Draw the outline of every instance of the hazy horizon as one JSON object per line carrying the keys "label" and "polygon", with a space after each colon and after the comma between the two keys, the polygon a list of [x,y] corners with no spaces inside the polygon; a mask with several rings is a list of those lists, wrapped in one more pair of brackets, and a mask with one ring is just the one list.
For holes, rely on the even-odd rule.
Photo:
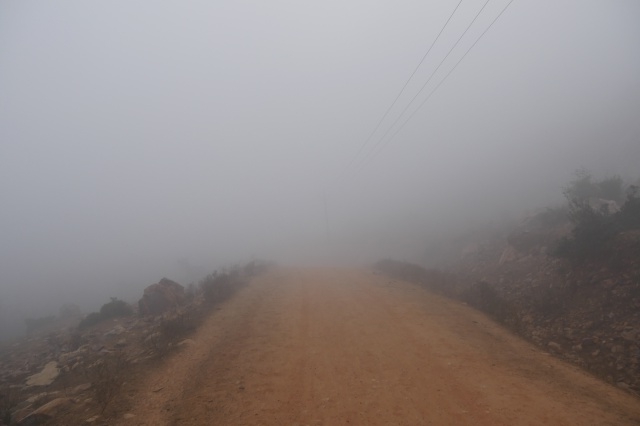
{"label": "hazy horizon", "polygon": [[[0,211],[0,323],[0,337],[24,317],[54,314],[63,303],[77,303],[87,310],[96,308],[113,296],[133,301],[145,286],[167,276],[185,285],[221,266],[261,258],[285,263],[312,262],[361,263],[379,256],[420,257],[428,237],[563,201],[561,190],[578,168],[587,168],[599,177],[617,174],[630,181],[640,177],[640,3],[633,1],[526,2],[515,0],[406,126],[374,156],[368,155],[380,137],[436,67],[485,2],[463,1],[397,104],[360,156],[356,155],[450,15],[458,2],[215,2],[4,2],[0,7],[0,167],[3,207]],[[421,101],[444,77],[509,1],[497,0],[487,6],[417,100]]]}

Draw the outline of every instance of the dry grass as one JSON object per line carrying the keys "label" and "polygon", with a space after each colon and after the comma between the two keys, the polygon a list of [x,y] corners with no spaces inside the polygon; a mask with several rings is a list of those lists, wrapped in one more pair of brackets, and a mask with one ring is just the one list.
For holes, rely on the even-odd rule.
{"label": "dry grass", "polygon": [[95,400],[100,408],[100,414],[103,414],[109,405],[119,394],[127,376],[130,364],[122,353],[116,352],[102,357],[85,369],[84,374],[90,382],[94,391]]}

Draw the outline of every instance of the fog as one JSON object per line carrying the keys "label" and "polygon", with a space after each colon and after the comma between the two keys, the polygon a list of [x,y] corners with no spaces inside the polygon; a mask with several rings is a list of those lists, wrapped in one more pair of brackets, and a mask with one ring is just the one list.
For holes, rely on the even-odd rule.
{"label": "fog", "polygon": [[374,137],[366,141],[455,8],[456,1],[253,2],[252,1],[180,2],[111,1],[3,2],[0,6],[0,194],[0,337],[19,331],[24,317],[54,314],[62,303],[78,303],[88,312],[114,296],[135,302],[144,287],[166,276],[186,284],[221,266],[258,258],[284,263],[361,264],[382,256],[418,259],[431,236],[562,201],[561,189],[577,168],[586,167],[597,175],[615,174],[637,180],[640,155],[640,4],[636,1],[514,1],[476,44],[472,45],[508,2],[491,0],[408,112],[412,112],[473,45],[468,54],[393,139],[378,140],[438,65],[485,2],[464,0]]}

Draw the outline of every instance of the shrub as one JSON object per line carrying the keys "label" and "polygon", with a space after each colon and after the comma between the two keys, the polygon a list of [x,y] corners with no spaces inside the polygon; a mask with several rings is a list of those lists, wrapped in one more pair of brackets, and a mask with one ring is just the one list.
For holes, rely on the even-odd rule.
{"label": "shrub", "polygon": [[240,271],[236,268],[231,269],[231,270],[219,273],[217,271],[207,276],[200,282],[200,286],[205,302],[210,305],[219,303],[229,298],[244,281],[241,276]]}
{"label": "shrub", "polygon": [[89,314],[80,322],[78,326],[80,329],[85,328],[96,325],[104,320],[100,313],[94,312]]}
{"label": "shrub", "polygon": [[569,209],[563,205],[562,207],[548,208],[544,211],[537,214],[534,219],[539,225],[545,228],[549,228],[564,224],[569,220]]}
{"label": "shrub", "polygon": [[253,260],[245,265],[243,269],[245,275],[249,276],[249,277],[261,274],[267,271],[271,266],[268,262],[256,260]]}
{"label": "shrub", "polygon": [[579,169],[574,173],[575,177],[564,190],[563,192],[566,198],[572,200],[574,199],[579,200],[585,200],[592,197],[597,197],[598,193],[597,186],[592,180],[591,173],[585,169]]}
{"label": "shrub", "polygon": [[202,319],[202,311],[189,311],[178,313],[172,316],[163,318],[157,326],[154,332],[146,337],[143,343],[149,351],[159,357],[164,357],[177,342],[196,329]]}
{"label": "shrub", "polygon": [[514,320],[516,317],[515,311],[511,305],[502,297],[498,293],[487,281],[478,281],[463,291],[460,296],[462,300],[493,317],[493,318],[502,323],[507,323]]}
{"label": "shrub", "polygon": [[574,225],[571,235],[562,239],[552,253],[559,257],[565,257],[578,262],[603,255],[606,250],[606,243],[614,236],[624,230],[640,228],[640,199],[637,195],[637,190],[633,189],[629,194],[625,203],[619,212],[610,215],[607,211],[596,211],[586,201],[570,200],[570,218]]}
{"label": "shrub", "polygon": [[198,289],[194,283],[189,283],[186,288],[184,293],[185,295],[185,299],[189,302],[193,301],[196,297],[198,293]]}
{"label": "shrub", "polygon": [[28,335],[39,329],[43,328],[55,320],[55,316],[45,316],[47,317],[33,318],[28,318],[24,320],[26,325]]}
{"label": "shrub", "polygon": [[130,316],[133,312],[132,308],[127,303],[122,300],[117,299],[112,297],[110,302],[103,305],[100,310],[100,314],[104,319],[122,316]]}
{"label": "shrub", "polygon": [[616,175],[609,177],[597,182],[597,197],[609,200],[613,200],[617,202],[622,202],[624,197],[623,196],[624,193],[623,188],[623,181],[621,177]]}
{"label": "shrub", "polygon": [[633,185],[628,188],[626,200],[618,214],[621,228],[624,230],[631,229],[640,229],[640,187]]}
{"label": "shrub", "polygon": [[590,206],[588,202],[575,199],[570,202],[570,218],[574,225],[574,227],[569,237],[562,238],[552,253],[559,257],[563,257],[580,262],[590,258],[597,257],[603,253],[606,242],[617,233],[614,216],[604,211],[597,211]]}
{"label": "shrub", "polygon": [[[612,213],[606,208],[596,210],[590,205],[588,199],[579,197],[582,192],[581,188],[586,185],[585,182],[590,182],[590,176],[572,184],[569,189],[564,191],[569,203],[569,217],[574,226],[570,236],[562,239],[551,253],[559,257],[564,257],[576,262],[581,262],[590,258],[596,258],[604,255],[607,249],[607,242],[621,231],[640,228],[640,199],[638,195],[638,187],[632,186],[628,189],[626,201],[618,212]],[[600,195],[606,195],[602,191],[606,191],[607,195],[614,195],[621,191],[622,181],[618,176],[600,181]]]}
{"label": "shrub", "polygon": [[94,392],[95,400],[98,404],[100,408],[100,412],[102,415],[108,406],[120,393],[126,377],[129,363],[125,358],[123,354],[118,352],[103,357],[87,368],[84,373],[92,385]]}
{"label": "shrub", "polygon": [[87,315],[80,323],[78,327],[83,328],[89,327],[111,318],[131,315],[133,311],[130,305],[123,301],[112,297],[110,302],[106,303],[101,307],[100,312],[94,312]]}
{"label": "shrub", "polygon": [[544,283],[538,286],[530,288],[529,303],[536,311],[548,316],[554,316],[563,312],[571,301],[574,295],[572,287],[568,286],[553,285],[550,283]]}
{"label": "shrub", "polygon": [[607,177],[599,181],[594,181],[590,172],[585,169],[580,169],[575,172],[575,177],[564,190],[564,194],[568,199],[585,200],[592,198],[599,198],[621,202],[623,201],[623,181],[621,177],[616,175]]}
{"label": "shrub", "polygon": [[455,282],[448,276],[436,270],[426,269],[414,264],[388,259],[384,259],[374,264],[374,269],[394,278],[418,283],[430,290],[438,292],[450,297],[455,297],[484,312],[499,322],[516,329],[520,326],[520,321],[515,307],[505,299],[486,281],[480,281],[456,293]]}

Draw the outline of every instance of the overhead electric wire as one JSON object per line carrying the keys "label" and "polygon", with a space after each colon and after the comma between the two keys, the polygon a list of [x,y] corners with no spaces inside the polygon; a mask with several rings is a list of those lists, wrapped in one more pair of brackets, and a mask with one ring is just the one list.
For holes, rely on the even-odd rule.
{"label": "overhead electric wire", "polygon": [[377,149],[382,143],[385,138],[389,133],[401,119],[417,98],[423,91],[431,80],[463,38],[474,23],[486,7],[490,0],[486,0],[483,6],[476,14],[472,21],[468,25],[464,31],[449,50],[445,56],[440,62],[417,93],[413,97],[410,101],[387,130],[369,152],[369,157],[373,156]]}
{"label": "overhead electric wire", "polygon": [[372,159],[376,157],[395,137],[425,104],[444,82],[464,59],[467,55],[482,38],[513,2],[515,0],[510,0],[502,10],[496,17],[468,49],[452,68],[420,104],[414,111],[401,125],[383,145],[372,155]]}
{"label": "overhead electric wire", "polygon": [[373,130],[361,146],[357,153],[352,159],[346,168],[350,168],[359,157],[386,118],[391,110],[395,105],[414,76],[429,54],[437,41],[447,26],[462,2],[464,0],[460,0],[431,44],[429,48],[404,84],[392,103],[390,105]]}

